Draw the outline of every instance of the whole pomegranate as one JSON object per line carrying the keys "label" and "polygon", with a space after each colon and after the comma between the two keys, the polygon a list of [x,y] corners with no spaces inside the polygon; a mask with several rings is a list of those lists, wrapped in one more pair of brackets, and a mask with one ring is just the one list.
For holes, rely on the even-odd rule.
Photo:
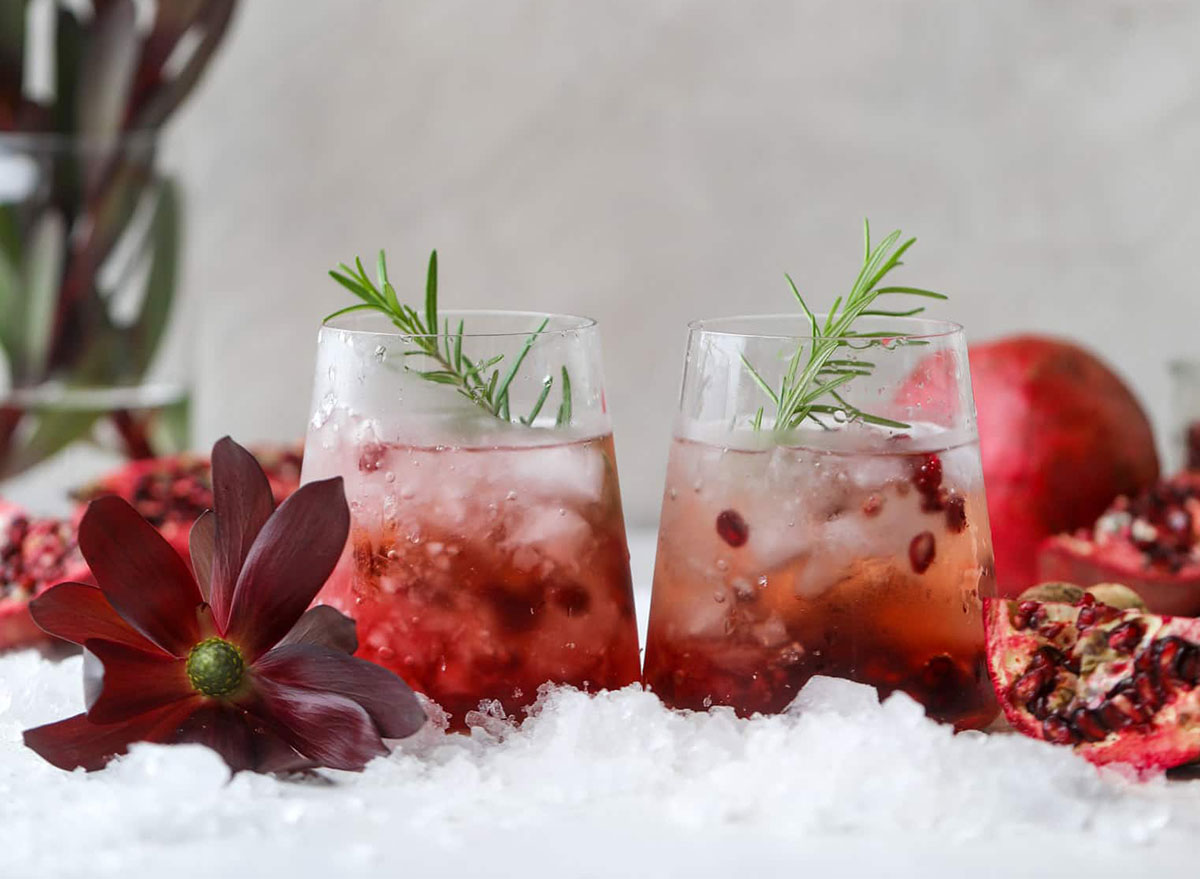
{"label": "whole pomegranate", "polygon": [[999,591],[1001,596],[1014,596],[1036,581],[1037,546],[1045,537],[1091,525],[1118,495],[1133,495],[1154,483],[1160,470],[1151,427],[1139,403],[1127,386],[1094,355],[1069,341],[1025,334],[972,346],[969,354]]}

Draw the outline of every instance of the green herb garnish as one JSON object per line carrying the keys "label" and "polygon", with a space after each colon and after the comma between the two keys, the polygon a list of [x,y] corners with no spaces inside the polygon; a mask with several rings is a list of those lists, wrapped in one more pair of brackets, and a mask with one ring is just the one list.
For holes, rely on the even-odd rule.
{"label": "green herb garnish", "polygon": [[[547,327],[550,318],[544,319],[529,335],[521,349],[505,370],[501,372],[502,354],[477,362],[463,351],[464,322],[460,320],[452,332],[448,319],[443,322],[439,333],[437,268],[437,250],[431,253],[426,280],[423,317],[413,308],[400,302],[396,291],[388,278],[385,254],[381,249],[377,263],[377,283],[372,281],[357,256],[353,269],[343,263],[328,274],[363,302],[332,312],[326,320],[351,312],[371,310],[383,313],[404,333],[412,347],[404,352],[404,356],[425,356],[436,362],[438,369],[412,371],[426,380],[455,387],[460,393],[498,419],[530,426],[541,412],[554,384],[554,376],[545,376],[541,393],[528,415],[513,419],[510,410],[509,390],[536,339]],[[561,367],[561,401],[556,422],[559,427],[570,423],[572,413],[570,380],[566,367]]]}
{"label": "green herb garnish", "polygon": [[[897,246],[902,231],[894,231],[872,249],[869,222],[864,220],[864,261],[849,294],[836,298],[822,325],[808,306],[790,275],[785,275],[792,291],[811,327],[811,340],[808,346],[800,345],[790,359],[779,389],[773,389],[743,355],[742,362],[755,382],[777,409],[773,428],[778,431],[794,430],[808,418],[826,427],[820,416],[826,415],[847,421],[860,421],[895,428],[908,428],[907,424],[867,413],[846,401],[837,390],[855,378],[871,374],[875,364],[865,361],[834,357],[843,347],[858,350],[883,345],[885,340],[894,340],[898,344],[921,344],[921,340],[903,339],[903,332],[858,333],[851,327],[860,316],[909,317],[923,313],[924,306],[899,311],[871,308],[877,297],[884,295],[906,295],[945,300],[945,294],[911,286],[879,286],[885,277],[902,263],[901,258],[917,239],[910,238]],[[757,410],[752,422],[754,430],[761,430],[766,407]]]}

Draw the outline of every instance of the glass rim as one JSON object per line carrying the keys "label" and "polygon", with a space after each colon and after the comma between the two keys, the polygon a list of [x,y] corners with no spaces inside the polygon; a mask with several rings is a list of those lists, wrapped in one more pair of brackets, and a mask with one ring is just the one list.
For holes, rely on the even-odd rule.
{"label": "glass rim", "polygon": [[142,128],[101,135],[54,131],[0,131],[0,148],[9,147],[50,152],[74,152],[91,153],[153,147],[161,136],[159,130],[154,128]]}
{"label": "glass rim", "polygon": [[[692,320],[687,325],[690,332],[731,338],[809,341],[818,338],[837,341],[863,341],[863,335],[848,335],[815,337],[810,333],[763,332],[742,332],[729,329],[721,329],[716,326],[742,321],[779,321],[790,320],[807,322],[805,315],[794,312],[782,312],[765,314],[744,314]],[[949,320],[914,316],[892,317],[867,315],[871,318],[886,321],[902,330],[888,338],[902,341],[943,339],[962,334],[964,329],[962,324]],[[905,326],[914,327],[924,325],[925,331],[902,331]],[[819,313],[814,316],[819,320],[827,315]]]}
{"label": "glass rim", "polygon": [[[529,328],[517,331],[492,331],[480,332],[464,329],[462,339],[491,338],[527,338],[534,334],[537,322],[543,319],[553,320],[558,319],[568,322],[567,326],[552,327],[548,326],[535,335],[542,337],[564,336],[597,327],[598,321],[593,318],[575,314],[529,310],[483,309],[439,309],[438,316],[462,319],[492,317],[527,318],[536,323]],[[376,336],[380,337],[413,339],[426,338],[458,338],[458,332],[418,333],[408,333],[390,323],[383,329],[362,329],[338,324],[362,311],[332,315],[321,320],[321,329],[329,329],[362,337]],[[372,312],[371,316],[383,320],[389,320],[383,312]]]}

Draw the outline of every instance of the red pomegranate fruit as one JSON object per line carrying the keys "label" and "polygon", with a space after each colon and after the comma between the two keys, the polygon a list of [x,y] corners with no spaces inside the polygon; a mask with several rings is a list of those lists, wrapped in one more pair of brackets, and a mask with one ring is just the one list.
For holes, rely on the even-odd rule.
{"label": "red pomegranate fruit", "polygon": [[[132,461],[75,493],[75,499],[81,503],[77,515],[81,516],[88,502],[102,496],[117,495],[131,503],[139,513],[158,529],[185,559],[189,558],[188,537],[191,526],[204,511],[212,507],[211,462],[205,454],[184,453],[176,456]],[[268,476],[277,504],[298,488],[303,450],[299,444],[282,446],[259,446],[251,449]]]}
{"label": "red pomegranate fruit", "polygon": [[1151,427],[1133,392],[1102,362],[1083,348],[1063,340],[1025,335],[972,346],[970,358],[999,594],[1013,597],[1037,580],[1037,547],[1044,538],[1090,525],[1118,495],[1133,495],[1155,483],[1160,470]]}
{"label": "red pomegranate fruit", "polygon": [[35,625],[28,611],[28,603],[34,597],[62,580],[92,582],[90,572],[77,547],[75,529],[69,521],[52,518],[33,517],[19,506],[0,500],[0,650],[29,646],[48,641],[49,637]]}
{"label": "red pomegranate fruit", "polygon": [[1200,474],[1188,473],[1159,484],[1132,498],[1119,496],[1091,528],[1045,539],[1038,552],[1038,574],[1041,579],[1074,583],[1085,587],[1104,582],[1120,582],[1134,589],[1152,613],[1181,616],[1200,616]]}
{"label": "red pomegranate fruit", "polygon": [[1037,739],[1070,746],[1095,764],[1124,763],[1144,772],[1167,769],[1200,759],[1200,620],[1152,615],[1138,609],[1117,609],[1086,593],[1073,603],[1031,600],[983,599],[989,669],[997,697],[1009,722],[1016,730]]}

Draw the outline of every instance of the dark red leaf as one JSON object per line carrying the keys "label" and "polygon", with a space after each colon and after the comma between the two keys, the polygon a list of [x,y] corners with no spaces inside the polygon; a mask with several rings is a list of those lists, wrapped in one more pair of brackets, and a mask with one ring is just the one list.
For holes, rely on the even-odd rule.
{"label": "dark red leaf", "polygon": [[194,577],[205,601],[211,604],[211,587],[213,563],[215,548],[216,518],[211,510],[206,510],[193,524],[189,532],[189,556]]}
{"label": "dark red leaf", "polygon": [[416,732],[427,719],[411,689],[402,679],[382,667],[325,647],[301,644],[276,647],[254,665],[256,676],[266,677],[277,683],[310,690],[339,694],[352,699],[364,708],[375,722],[381,736],[388,738],[404,738]]}
{"label": "dark red leaf", "polygon": [[387,753],[373,720],[358,703],[344,696],[304,689],[277,682],[255,674],[255,697],[245,708],[277,730],[285,741],[303,755],[325,767],[353,771],[360,770],[373,758]]}
{"label": "dark red leaf", "polygon": [[229,615],[235,586],[244,563],[258,535],[275,509],[274,501],[269,482],[263,470],[252,454],[227,436],[215,444],[212,455],[212,469],[214,508],[216,518],[210,599],[215,619],[222,632],[228,628]]}
{"label": "dark red leaf", "polygon": [[27,730],[22,734],[25,744],[53,765],[65,770],[81,768],[91,771],[100,769],[114,757],[126,753],[130,744],[140,741],[163,743],[170,741],[183,720],[200,705],[199,699],[176,702],[118,724],[100,725],[89,722],[86,714],[80,714],[62,721]]}
{"label": "dark red leaf", "polygon": [[29,608],[34,621],[45,631],[55,636],[82,646],[86,641],[96,638],[119,643],[151,653],[167,656],[160,648],[131,627],[117,614],[99,588],[75,582],[64,582],[53,587],[30,602]]}
{"label": "dark red leaf", "polygon": [[86,649],[101,661],[104,668],[103,684],[100,694],[88,711],[88,719],[95,724],[110,724],[120,722],[167,704],[196,695],[186,675],[185,662],[180,659],[149,653],[116,643],[92,639],[85,644]]}
{"label": "dark red leaf", "polygon": [[293,644],[307,644],[327,647],[351,655],[357,650],[358,644],[355,621],[328,605],[319,605],[308,610],[282,640],[278,643],[280,647]]}
{"label": "dark red leaf", "polygon": [[304,485],[284,502],[261,530],[243,565],[234,594],[226,636],[241,647],[248,661],[252,662],[277,643],[292,629],[331,573],[344,547],[349,529],[349,515],[341,477]]}
{"label": "dark red leaf", "polygon": [[202,600],[195,581],[183,560],[165,539],[122,498],[107,496],[91,502],[79,525],[79,546],[108,602],[126,621],[161,647],[177,656],[183,656],[200,640],[197,609]]}

